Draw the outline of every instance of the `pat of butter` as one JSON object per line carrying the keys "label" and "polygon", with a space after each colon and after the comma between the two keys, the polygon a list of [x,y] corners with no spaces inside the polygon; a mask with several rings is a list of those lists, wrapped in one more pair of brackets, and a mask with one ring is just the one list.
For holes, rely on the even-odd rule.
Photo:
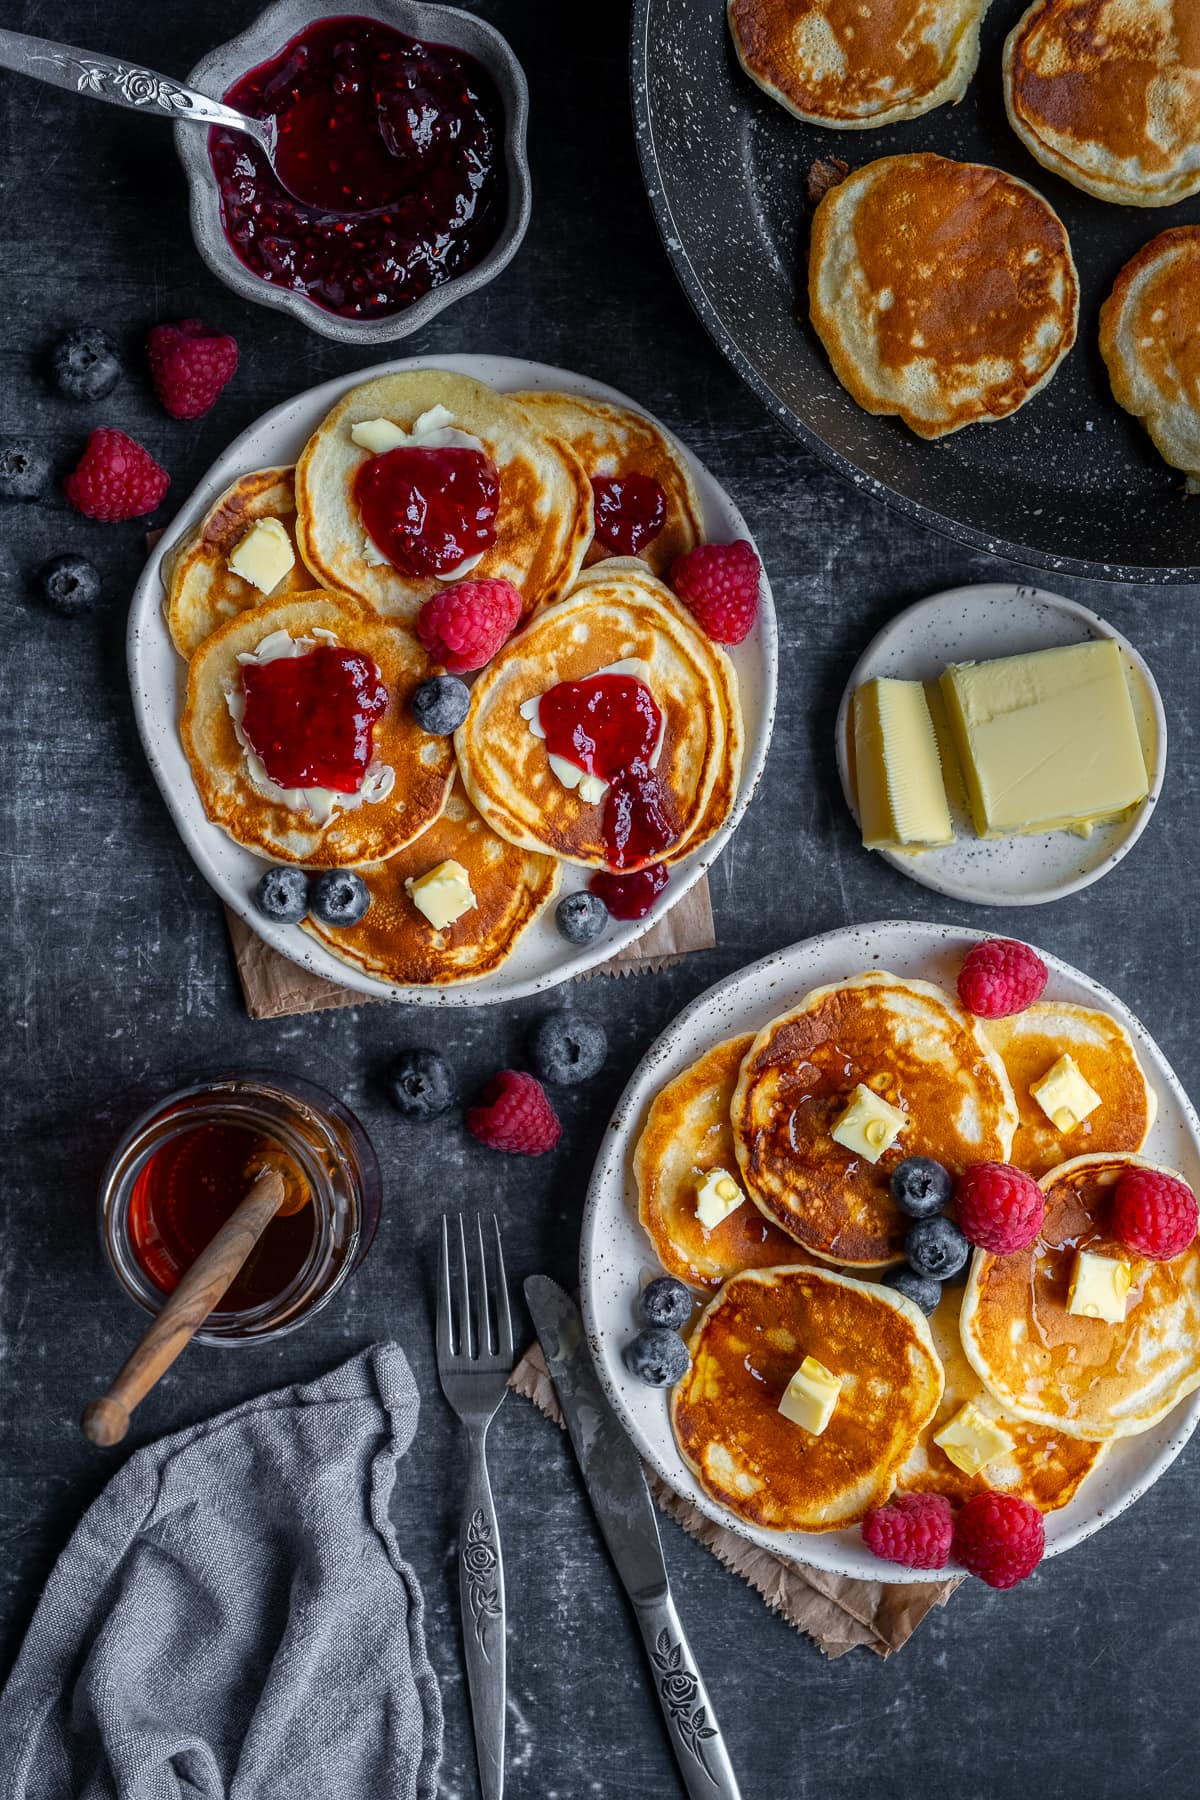
{"label": "pat of butter", "polygon": [[277,518],[267,517],[256,521],[244,535],[228,557],[228,568],[238,576],[269,596],[295,565],[295,551],[286,530]]}
{"label": "pat of butter", "polygon": [[856,1087],[848,1105],[837,1121],[831,1132],[834,1141],[873,1164],[877,1163],[909,1122],[909,1115],[892,1105],[860,1082]]}
{"label": "pat of butter", "polygon": [[696,1216],[705,1230],[712,1230],[724,1222],[744,1201],[745,1195],[738,1183],[723,1169],[717,1168],[707,1174],[696,1189]]}
{"label": "pat of butter", "polygon": [[444,930],[477,905],[467,870],[455,860],[448,859],[419,877],[405,879],[405,888],[414,904],[435,930]]}
{"label": "pat of butter", "polygon": [[1079,1251],[1077,1255],[1068,1298],[1068,1312],[1073,1315],[1100,1319],[1112,1324],[1125,1322],[1127,1297],[1131,1284],[1131,1275],[1128,1265],[1123,1261],[1088,1251]]}
{"label": "pat of butter", "polygon": [[991,1420],[984,1417],[972,1403],[967,1402],[934,1437],[933,1442],[942,1448],[948,1459],[967,1476],[975,1476],[1001,1455],[1013,1451],[1013,1438]]}
{"label": "pat of butter", "polygon": [[954,835],[934,725],[924,687],[920,682],[895,679],[872,679],[855,692],[853,705],[856,781],[864,847],[871,849],[919,849],[952,843]]}
{"label": "pat of butter", "polygon": [[1039,1080],[1030,1085],[1029,1092],[1059,1132],[1069,1133],[1101,1105],[1101,1097],[1092,1089],[1069,1054],[1063,1054]]}
{"label": "pat of butter", "polygon": [[984,838],[1069,828],[1086,834],[1095,824],[1118,817],[1143,801],[1148,793],[1147,772],[1121,651],[1113,640],[1104,639],[981,663],[950,666],[940,679],[950,725],[962,766],[975,827]]}
{"label": "pat of butter", "polygon": [[811,1356],[806,1356],[799,1368],[792,1376],[779,1404],[778,1411],[786,1418],[814,1436],[822,1434],[831,1420],[840,1394],[841,1380]]}

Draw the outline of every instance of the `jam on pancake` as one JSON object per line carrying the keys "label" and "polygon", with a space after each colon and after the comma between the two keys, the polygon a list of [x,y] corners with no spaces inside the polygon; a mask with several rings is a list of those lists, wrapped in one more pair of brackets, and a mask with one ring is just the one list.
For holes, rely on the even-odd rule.
{"label": "jam on pancake", "polygon": [[242,666],[245,707],[240,727],[274,783],[284,788],[321,787],[344,793],[356,793],[372,759],[374,723],[386,711],[389,695],[373,663],[359,653],[330,645],[320,645],[302,655]]}
{"label": "jam on pancake", "polygon": [[667,499],[661,483],[651,476],[637,472],[620,476],[593,476],[591,481],[594,503],[595,536],[604,545],[620,556],[636,556],[662,532],[667,516]]}
{"label": "jam on pancake", "polygon": [[617,872],[635,870],[653,862],[678,838],[680,832],[664,785],[651,764],[663,727],[663,716],[647,685],[632,675],[606,673],[558,684],[539,699],[539,720],[549,755],[556,756],[609,784],[604,804],[603,835],[610,867]]}
{"label": "jam on pancake", "polygon": [[367,533],[395,566],[416,578],[449,576],[471,558],[481,555],[496,542],[501,475],[486,453],[462,447],[402,446],[370,459],[360,467],[355,478],[355,496]]}

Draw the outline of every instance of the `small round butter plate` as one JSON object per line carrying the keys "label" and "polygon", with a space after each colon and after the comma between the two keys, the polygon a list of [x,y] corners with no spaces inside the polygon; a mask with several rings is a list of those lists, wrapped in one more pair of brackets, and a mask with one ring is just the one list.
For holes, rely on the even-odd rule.
{"label": "small round butter plate", "polygon": [[855,821],[860,823],[852,759],[852,698],[857,689],[872,678],[887,677],[935,681],[949,663],[976,662],[1101,639],[1114,640],[1122,654],[1149,781],[1149,796],[1127,816],[1096,827],[1086,836],[1067,830],[991,839],[978,838],[953,780],[947,782],[956,838],[950,845],[914,853],[889,850],[874,852],[915,882],[946,895],[980,905],[1021,906],[1042,904],[1075,893],[1103,877],[1129,852],[1150,821],[1164,779],[1167,749],[1167,725],[1161,697],[1150,669],[1132,645],[1106,621],[1081,604],[1035,587],[996,583],[956,588],[929,597],[905,609],[873,639],[852,671],[838,712],[835,747],[843,793]]}

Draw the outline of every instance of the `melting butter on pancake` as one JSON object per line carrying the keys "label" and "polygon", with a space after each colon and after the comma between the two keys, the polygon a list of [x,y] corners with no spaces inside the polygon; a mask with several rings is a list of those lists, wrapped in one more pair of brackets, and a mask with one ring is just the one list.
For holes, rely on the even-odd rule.
{"label": "melting butter on pancake", "polygon": [[[1002,1257],[976,1252],[963,1303],[961,1327],[964,1352],[990,1393],[1010,1413],[1076,1438],[1102,1441],[1139,1434],[1151,1428],[1200,1385],[1200,1239],[1172,1261],[1151,1262],[1120,1246],[1110,1235],[1112,1190],[1128,1167],[1153,1167],[1138,1156],[1100,1154],[1072,1159],[1042,1178],[1047,1210],[1040,1238],[1029,1250]],[[1076,1253],[1081,1249],[1126,1262],[1131,1276],[1123,1324],[1069,1313],[1068,1300]]]}
{"label": "melting butter on pancake", "polygon": [[998,420],[1018,410],[1047,383],[1076,338],[1079,287],[1066,230],[1045,199],[1003,170],[928,154],[886,157],[853,172],[823,197],[814,216],[809,268],[810,317],[839,379],[860,406],[872,413],[897,416],[918,435],[934,439],[976,423]]}
{"label": "melting butter on pancake", "polygon": [[1188,473],[1190,489],[1200,491],[1200,225],[1170,228],[1149,242],[1122,268],[1100,312],[1100,346],[1117,403],[1142,421],[1159,453],[1167,463]]}
{"label": "melting butter on pancake", "polygon": [[[319,867],[351,865],[388,858],[422,834],[442,812],[453,782],[454,760],[450,741],[421,733],[412,718],[409,703],[414,688],[428,675],[429,659],[414,637],[400,623],[383,619],[368,606],[342,595],[311,592],[274,599],[231,620],[206,639],[190,662],[181,736],[208,818],[244,846],[270,859]],[[239,737],[229,702],[241,693],[239,655],[252,655],[268,636],[283,631],[294,641],[332,642],[368,657],[378,669],[389,696],[387,710],[375,724],[372,790],[380,796],[357,803],[339,796],[331,817],[321,821],[297,790],[294,805],[280,797],[285,793],[256,772]]]}
{"label": "melting butter on pancake", "polygon": [[499,471],[500,491],[496,541],[464,576],[508,578],[522,593],[527,613],[568,593],[593,531],[591,489],[586,471],[569,446],[538,426],[518,402],[464,375],[430,368],[383,376],[355,388],[333,408],[306,446],[296,470],[300,546],[306,562],[328,585],[362,598],[383,613],[413,619],[423,602],[445,584],[434,576],[416,577],[392,566],[368,538],[353,491],[358,469],[372,457],[350,437],[354,425],[383,418],[409,432],[434,407],[446,408],[453,428],[478,441]]}
{"label": "melting butter on pancake", "polygon": [[1170,205],[1200,191],[1200,8],[1191,0],[1039,0],[1021,18],[1005,42],[1004,91],[1010,124],[1040,164],[1092,195],[1119,204],[1147,207]]}
{"label": "melting butter on pancake", "polygon": [[727,19],[742,69],[770,96],[803,121],[839,129],[868,129],[918,116],[963,97],[978,64],[980,27],[991,0],[877,0],[866,6],[862,0],[729,0]]}
{"label": "melting butter on pancake", "polygon": [[[1102,1149],[1107,1152],[1140,1152],[1157,1115],[1157,1097],[1147,1081],[1128,1031],[1107,1013],[1062,1002],[1040,1002],[1013,1016],[986,1021],[983,1029],[1005,1063],[1017,1104],[1019,1121],[1010,1156],[1014,1165],[1037,1178],[1069,1159]],[[1100,1105],[1070,1131],[1059,1130],[1029,1090],[1065,1055],[1070,1056],[1088,1086],[1100,1097]]]}
{"label": "melting butter on pancake", "polygon": [[261,604],[266,597],[261,590],[229,569],[229,558],[256,522],[274,518],[286,533],[296,554],[296,563],[271,592],[271,598],[312,589],[313,578],[300,557],[296,544],[296,507],[291,467],[256,471],[239,477],[217,500],[196,529],[164,557],[162,568],[167,623],[176,649],[187,659],[225,621]]}
{"label": "melting butter on pancake", "polygon": [[714,1288],[743,1269],[806,1261],[796,1244],[770,1224],[748,1197],[717,1227],[707,1231],[696,1215],[697,1189],[706,1176],[717,1169],[739,1179],[730,1121],[730,1107],[742,1060],[754,1042],[752,1033],[718,1044],[660,1091],[650,1108],[633,1157],[640,1219],[666,1271],[695,1287]]}
{"label": "melting butter on pancake", "polygon": [[[708,1307],[690,1337],[692,1367],[671,1395],[672,1424],[680,1452],[709,1496],[752,1525],[778,1531],[829,1531],[853,1524],[892,1494],[898,1473],[937,1406],[942,1390],[942,1371],[926,1321],[916,1306],[894,1291],[807,1266],[748,1271],[731,1277]],[[815,1436],[778,1413],[779,1402],[794,1372],[809,1354],[842,1381],[836,1408],[824,1432]]]}
{"label": "melting butter on pancake", "polygon": [[[951,996],[927,982],[874,971],[814,990],[794,1009],[771,1022],[759,1033],[743,1063],[731,1113],[737,1158],[749,1192],[765,1215],[815,1257],[858,1268],[899,1261],[909,1221],[894,1204],[889,1193],[890,1172],[913,1154],[933,1157],[956,1175],[976,1161],[1008,1161],[1017,1121],[1016,1105],[1004,1066],[976,1021]],[[874,1165],[834,1140],[831,1133],[860,1083],[908,1116],[909,1123]]]}

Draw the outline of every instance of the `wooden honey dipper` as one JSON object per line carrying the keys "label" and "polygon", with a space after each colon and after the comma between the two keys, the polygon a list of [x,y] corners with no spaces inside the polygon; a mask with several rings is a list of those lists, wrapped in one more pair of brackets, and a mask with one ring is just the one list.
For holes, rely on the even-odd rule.
{"label": "wooden honey dipper", "polygon": [[293,1163],[281,1152],[270,1151],[257,1155],[245,1169],[245,1178],[253,1182],[240,1204],[196,1258],[113,1381],[107,1393],[86,1405],[80,1421],[85,1436],[96,1445],[111,1446],[124,1439],[133,1409],[183,1351],[228,1290],[273,1218],[300,1212],[311,1200],[308,1184]]}

